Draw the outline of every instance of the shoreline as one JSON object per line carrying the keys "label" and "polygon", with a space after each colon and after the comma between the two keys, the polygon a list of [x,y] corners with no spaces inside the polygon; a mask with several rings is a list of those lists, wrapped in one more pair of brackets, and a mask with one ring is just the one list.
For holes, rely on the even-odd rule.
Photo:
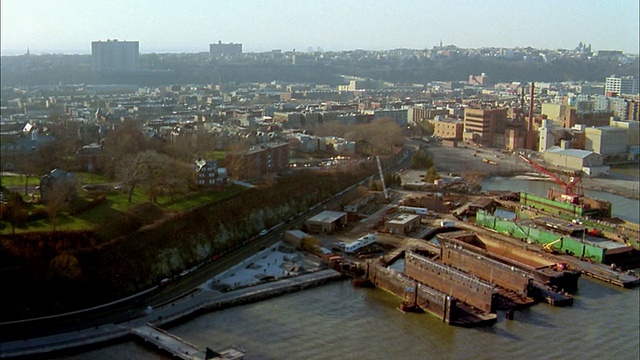
{"label": "shoreline", "polygon": [[[425,149],[432,158],[437,170],[441,174],[454,174],[458,176],[467,173],[482,175],[483,179],[499,177],[512,178],[519,176],[533,177],[531,180],[554,181],[538,173],[528,164],[520,160],[512,154],[499,149],[483,148],[477,148],[464,145],[457,147],[449,147],[436,143],[430,143]],[[636,174],[631,175],[612,172],[609,176],[594,178],[582,177],[582,183],[583,189],[605,192],[634,200],[640,200],[640,176]],[[490,159],[492,163],[483,162],[484,159]],[[622,169],[630,167],[626,165]]]}

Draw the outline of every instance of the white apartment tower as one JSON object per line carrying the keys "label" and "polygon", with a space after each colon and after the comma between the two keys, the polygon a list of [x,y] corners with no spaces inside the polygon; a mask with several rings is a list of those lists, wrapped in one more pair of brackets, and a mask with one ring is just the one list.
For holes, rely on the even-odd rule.
{"label": "white apartment tower", "polygon": [[638,79],[634,77],[630,76],[618,77],[613,75],[605,79],[605,93],[607,96],[618,95],[636,95],[640,93]]}
{"label": "white apartment tower", "polygon": [[139,41],[128,41],[108,40],[106,41],[96,41],[92,42],[92,55],[93,69],[97,71],[114,72],[133,72],[139,69]]}

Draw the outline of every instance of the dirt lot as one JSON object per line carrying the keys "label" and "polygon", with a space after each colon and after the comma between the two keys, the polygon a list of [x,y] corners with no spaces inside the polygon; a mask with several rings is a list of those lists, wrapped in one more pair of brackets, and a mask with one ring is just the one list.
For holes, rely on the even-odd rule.
{"label": "dirt lot", "polygon": [[[521,161],[515,155],[494,149],[467,147],[462,146],[455,148],[444,146],[437,142],[429,144],[427,150],[436,165],[437,171],[444,175],[451,173],[455,174],[459,176],[464,173],[471,172],[476,172],[488,175],[506,175],[520,173],[531,172],[529,165]],[[493,163],[488,163],[482,160],[491,161]]]}
{"label": "dirt lot", "polygon": [[[452,173],[455,177],[470,172],[481,173],[487,176],[499,175],[504,176],[528,173],[537,173],[529,165],[518,159],[516,155],[506,153],[496,149],[465,147],[454,148],[443,146],[439,143],[431,143],[427,150],[432,157],[439,173],[445,175]],[[590,189],[615,193],[630,198],[639,199],[640,178],[635,175],[613,173],[605,178],[582,178],[583,186]],[[495,164],[485,163],[483,159],[495,162]]]}

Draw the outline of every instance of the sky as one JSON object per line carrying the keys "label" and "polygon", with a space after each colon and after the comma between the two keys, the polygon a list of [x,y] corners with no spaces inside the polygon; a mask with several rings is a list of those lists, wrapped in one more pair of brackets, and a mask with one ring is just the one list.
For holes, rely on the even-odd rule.
{"label": "sky", "polygon": [[466,48],[497,47],[529,47],[551,49],[574,49],[580,41],[592,45],[592,50],[619,50],[633,54],[639,54],[639,0],[633,0],[410,0],[87,0],[0,0],[0,52],[4,55],[18,55],[26,53],[27,49],[33,54],[51,53],[90,54],[92,41],[112,39],[140,41],[140,53],[180,53],[207,52],[209,43],[243,43],[243,52],[263,52],[275,49],[305,51],[310,49],[328,51],[356,50],[384,50],[400,48],[426,49],[441,43]]}

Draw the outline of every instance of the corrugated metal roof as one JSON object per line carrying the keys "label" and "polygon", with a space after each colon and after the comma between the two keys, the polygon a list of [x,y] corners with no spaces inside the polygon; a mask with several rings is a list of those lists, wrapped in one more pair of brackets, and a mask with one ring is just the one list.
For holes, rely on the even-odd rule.
{"label": "corrugated metal roof", "polygon": [[592,154],[594,154],[594,152],[585,150],[575,149],[563,149],[557,146],[554,146],[549,148],[545,151],[548,152],[558,154],[571,157],[583,158],[583,159]]}

